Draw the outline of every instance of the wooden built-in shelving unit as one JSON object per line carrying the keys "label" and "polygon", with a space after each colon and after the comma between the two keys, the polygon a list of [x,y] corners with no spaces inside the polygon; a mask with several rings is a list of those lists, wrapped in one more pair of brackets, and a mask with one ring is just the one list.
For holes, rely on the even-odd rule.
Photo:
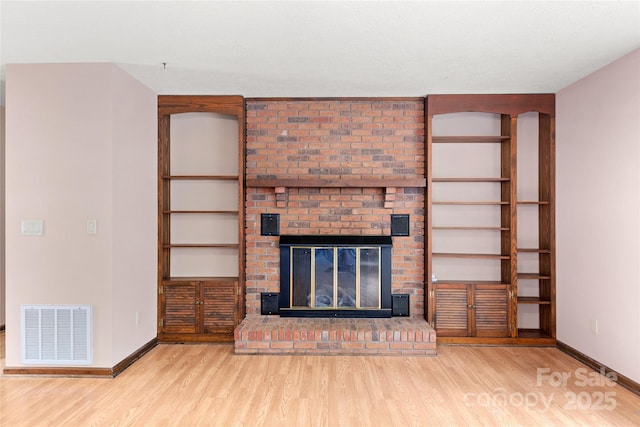
{"label": "wooden built-in shelving unit", "polygon": [[[555,341],[555,264],[554,187],[555,96],[551,94],[515,94],[511,95],[429,95],[425,101],[425,161],[426,179],[425,210],[425,272],[426,290],[425,295],[426,319],[436,328],[439,342],[462,343],[553,345]],[[499,171],[494,175],[476,177],[451,174],[439,168],[439,175],[434,174],[434,165],[440,166],[435,146],[457,144],[456,150],[482,143],[482,147],[497,143],[497,148],[488,151],[498,153]],[[518,200],[518,177],[517,164],[519,115],[530,112],[538,112],[538,199]],[[499,120],[499,134],[459,135],[433,135],[434,116],[456,114],[460,117],[468,113],[484,113]],[[480,274],[477,278],[461,277],[439,277],[437,281],[432,280],[435,260],[449,260],[479,263],[494,263],[492,269],[499,272],[500,280],[487,280]],[[434,251],[434,245],[442,232],[466,233],[466,241],[481,241],[480,233],[495,235],[499,245],[495,252],[481,253],[458,251]],[[465,223],[447,224],[434,224],[434,209],[497,209],[494,219],[499,225]],[[538,209],[536,225],[539,231],[537,247],[518,247],[518,209],[522,206]],[[444,183],[451,185],[480,185],[493,190],[487,192],[499,196],[486,200],[476,197],[465,199],[443,198],[442,191],[434,197],[434,187]],[[519,325],[518,306],[536,307],[538,314],[538,326],[532,328]],[[538,271],[523,271],[518,261],[518,254],[537,257]],[[519,281],[536,282],[536,295],[519,295]]]}
{"label": "wooden built-in shelving unit", "polygon": [[[244,99],[239,96],[158,96],[158,177],[158,231],[158,340],[162,342],[185,342],[192,341],[233,342],[233,331],[244,317],[245,310],[244,295],[244,164],[245,112]],[[183,133],[172,138],[172,123],[185,123],[179,120],[191,120],[188,125],[181,124]],[[193,134],[191,129],[203,124],[203,129]],[[178,158],[180,165],[178,172],[172,169]],[[237,234],[229,227],[232,222],[237,230]],[[235,133],[233,138],[226,133]],[[202,271],[211,272],[203,276]]]}

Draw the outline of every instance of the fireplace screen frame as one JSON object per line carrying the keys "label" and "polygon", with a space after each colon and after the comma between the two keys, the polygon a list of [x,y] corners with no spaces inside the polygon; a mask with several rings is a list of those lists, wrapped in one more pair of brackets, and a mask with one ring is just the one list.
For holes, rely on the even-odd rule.
{"label": "fireplace screen frame", "polygon": [[[280,287],[279,308],[280,316],[287,317],[391,317],[392,312],[391,283],[391,258],[392,240],[390,236],[333,236],[321,235],[317,236],[297,235],[282,235],[280,239]],[[336,271],[333,275],[338,276],[337,269],[340,264],[336,264],[337,253],[342,249],[355,249],[356,253],[360,253],[364,249],[371,248],[379,250],[379,304],[375,307],[338,307],[334,298],[332,307],[319,307],[297,306],[293,304],[292,286],[293,269],[291,264],[293,250],[305,248],[313,251],[318,250],[333,249],[334,259],[333,267]],[[311,280],[312,269],[309,273]]]}

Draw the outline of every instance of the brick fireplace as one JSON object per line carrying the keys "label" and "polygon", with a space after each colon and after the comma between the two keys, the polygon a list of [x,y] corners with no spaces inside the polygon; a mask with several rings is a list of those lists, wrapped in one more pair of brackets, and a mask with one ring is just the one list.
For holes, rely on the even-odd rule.
{"label": "brick fireplace", "polygon": [[409,294],[411,321],[424,321],[424,184],[424,98],[337,99],[247,99],[246,104],[246,238],[246,318],[267,317],[260,315],[261,293],[280,291],[280,267],[279,236],[261,236],[261,213],[279,214],[281,234],[294,235],[385,236],[391,235],[390,219],[392,214],[409,215],[409,236],[393,236],[391,263],[391,294]]}

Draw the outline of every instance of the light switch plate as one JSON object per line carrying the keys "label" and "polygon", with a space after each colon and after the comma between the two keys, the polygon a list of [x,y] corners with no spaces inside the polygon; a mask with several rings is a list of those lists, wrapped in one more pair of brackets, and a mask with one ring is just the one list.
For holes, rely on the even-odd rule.
{"label": "light switch plate", "polygon": [[97,234],[97,220],[95,219],[88,219],[86,225],[87,234],[93,235]]}
{"label": "light switch plate", "polygon": [[43,219],[23,219],[21,222],[21,234],[25,236],[43,236]]}

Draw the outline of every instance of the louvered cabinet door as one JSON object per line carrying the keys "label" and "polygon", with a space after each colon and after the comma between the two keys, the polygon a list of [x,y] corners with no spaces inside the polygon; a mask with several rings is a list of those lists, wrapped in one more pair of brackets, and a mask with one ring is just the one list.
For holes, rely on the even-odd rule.
{"label": "louvered cabinet door", "polygon": [[200,293],[199,281],[167,281],[162,284],[160,295],[161,309],[160,332],[168,334],[192,334],[198,332],[198,304]]}
{"label": "louvered cabinet door", "polygon": [[438,336],[461,337],[470,336],[470,314],[469,285],[461,283],[439,283],[435,285],[435,326]]}
{"label": "louvered cabinet door", "polygon": [[478,337],[510,337],[509,325],[510,313],[509,297],[510,285],[497,284],[495,285],[473,285],[473,302],[472,306],[474,314],[475,328],[474,335]]}
{"label": "louvered cabinet door", "polygon": [[236,317],[238,301],[238,283],[237,279],[221,279],[219,280],[213,280],[203,281],[201,291],[202,299],[202,333],[209,334],[232,334],[237,323]]}

